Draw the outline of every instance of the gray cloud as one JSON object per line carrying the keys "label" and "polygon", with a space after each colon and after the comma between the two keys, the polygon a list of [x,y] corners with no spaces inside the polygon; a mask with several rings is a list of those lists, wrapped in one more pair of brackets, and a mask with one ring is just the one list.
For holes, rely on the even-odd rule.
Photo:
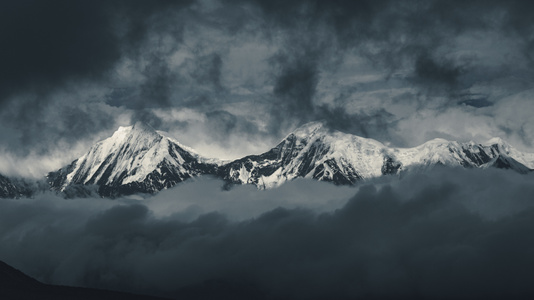
{"label": "gray cloud", "polygon": [[[303,122],[324,119],[334,128],[406,146],[422,142],[419,137],[431,137],[433,132],[463,140],[480,136],[501,135],[529,148],[533,133],[531,124],[510,119],[498,103],[509,101],[509,96],[532,90],[532,27],[531,4],[521,1],[464,1],[453,5],[446,1],[361,1],[207,1],[151,2],[111,1],[80,5],[61,2],[49,5],[28,1],[21,4],[5,4],[2,21],[6,41],[0,56],[3,62],[1,91],[2,113],[0,144],[9,155],[26,157],[35,148],[45,156],[47,148],[53,156],[59,139],[63,152],[70,152],[66,144],[88,144],[108,136],[116,126],[141,119],[159,130],[177,131],[176,124],[202,123],[203,133],[185,139],[200,147],[217,141],[217,147],[236,147],[225,152],[240,152],[237,145],[260,139],[276,141]],[[455,119],[459,110],[488,127],[485,134],[460,132],[426,125],[416,137],[413,128],[421,123],[413,116],[435,112],[432,118]],[[170,114],[165,118],[161,118],[160,110],[177,111],[192,111],[198,120],[186,122]],[[232,143],[222,144],[220,127],[225,129]],[[29,150],[14,153],[15,147]],[[26,22],[30,15],[35,22]],[[457,103],[465,103],[471,110]]]}
{"label": "gray cloud", "polygon": [[[278,128],[275,129],[287,128],[291,123],[296,121],[305,122],[313,118],[313,114],[314,106],[313,102],[318,80],[317,67],[317,63],[313,57],[291,58],[283,54],[279,54],[271,59],[279,66],[279,72],[276,76],[275,83],[273,90],[274,98],[271,104],[272,109],[271,114],[276,116],[275,120],[272,124]],[[289,124],[283,124],[289,122]]]}
{"label": "gray cloud", "polygon": [[[182,139],[208,153],[222,153],[227,156],[265,150],[300,123],[321,119],[336,129],[411,147],[435,136],[466,140],[500,135],[528,149],[534,136],[532,101],[534,8],[527,1],[335,1],[111,1],[86,3],[25,1],[2,4],[0,24],[3,42],[0,51],[0,127],[1,173],[41,175],[70,161],[97,140],[109,136],[115,127],[140,119],[159,129],[189,134]],[[190,182],[145,200],[61,199],[47,193],[34,199],[0,201],[0,258],[47,282],[109,288],[172,296],[232,295],[236,298],[408,298],[526,298],[534,293],[526,279],[532,277],[532,177],[492,170],[438,171],[432,174],[373,181],[352,191],[300,180],[263,193],[244,186],[223,193],[217,181]]]}
{"label": "gray cloud", "polygon": [[415,63],[415,76],[414,80],[416,83],[431,86],[437,84],[449,89],[456,88],[459,83],[459,78],[463,72],[462,67],[456,66],[454,62],[446,61],[437,61],[429,57],[424,55],[417,57]]}
{"label": "gray cloud", "polygon": [[349,133],[364,137],[373,137],[382,140],[390,141],[391,137],[388,135],[387,128],[392,125],[392,114],[383,109],[368,113],[365,112],[350,114],[345,111],[343,107],[332,107],[322,106],[317,108],[316,113],[317,118],[325,120],[330,129]]}
{"label": "gray cloud", "polygon": [[221,74],[222,60],[220,55],[214,52],[213,54],[205,56],[199,58],[198,63],[196,67],[193,71],[191,75],[197,82],[199,84],[204,85],[208,85],[212,86],[216,90],[222,90],[221,79]]}
{"label": "gray cloud", "polygon": [[[104,102],[113,82],[117,64],[127,56],[133,56],[135,51],[125,51],[142,43],[148,36],[148,30],[153,24],[151,17],[167,10],[180,10],[189,5],[190,1],[173,2],[159,1],[148,3],[136,1],[96,1],[89,3],[73,3],[69,1],[60,1],[46,4],[39,1],[23,1],[2,4],[1,14],[3,47],[0,51],[0,62],[3,67],[0,73],[0,104],[2,108],[0,127],[6,133],[0,134],[1,142],[0,148],[7,156],[16,157],[21,160],[35,160],[30,156],[43,155],[42,160],[48,160],[48,156],[55,156],[57,151],[70,152],[77,143],[94,142],[95,137],[108,134],[110,129],[114,129],[124,113],[124,106],[119,109],[109,108]],[[23,169],[30,166],[24,166],[17,175],[28,175]],[[156,98],[154,94],[144,93],[145,98]],[[155,85],[148,82],[144,86]],[[70,159],[71,153],[64,158]]]}
{"label": "gray cloud", "polygon": [[[383,81],[399,70],[408,70],[404,77],[409,85],[415,85],[426,102],[432,102],[435,96],[454,97],[452,103],[456,103],[457,94],[472,85],[472,81],[465,81],[464,77],[475,69],[471,58],[453,55],[456,35],[483,30],[502,30],[491,28],[491,13],[498,10],[511,11],[504,3],[495,3],[481,8],[479,3],[468,1],[457,6],[450,5],[443,1],[432,1],[419,6],[415,2],[369,1],[294,1],[290,3],[273,3],[269,1],[256,1],[257,5],[266,21],[263,28],[268,37],[281,28],[284,38],[283,50],[271,58],[275,64],[273,96],[271,114],[274,118],[272,124],[274,132],[287,130],[291,122],[298,123],[327,118],[332,123],[337,123],[337,119],[354,120],[352,127],[361,127],[364,123],[359,121],[358,114],[352,114],[343,107],[324,113],[329,106],[322,105],[317,97],[318,83],[322,76],[332,76],[336,67],[343,63],[344,56],[362,55],[383,70]],[[374,130],[372,124],[360,132]],[[333,111],[344,114],[337,116]],[[376,137],[388,135],[383,133]],[[387,127],[395,126],[394,122]]]}
{"label": "gray cloud", "polygon": [[534,192],[530,175],[523,176],[500,170],[436,170],[432,173],[396,179],[382,179],[362,185],[355,190],[345,190],[320,182],[298,181],[287,184],[276,190],[264,192],[245,187],[223,192],[218,181],[187,183],[153,198],[143,200],[61,199],[46,194],[35,200],[2,200],[0,233],[3,245],[0,254],[3,260],[46,282],[117,289],[176,297],[193,296],[273,299],[380,298],[469,299],[474,297],[495,298],[509,297],[526,299],[534,294],[528,278],[532,276],[532,217],[534,206],[529,196]]}
{"label": "gray cloud", "polygon": [[[83,79],[96,79],[104,77],[107,73],[121,57],[121,40],[124,36],[129,45],[135,45],[146,36],[147,20],[153,14],[166,9],[179,9],[191,2],[185,1],[170,3],[163,1],[155,1],[148,3],[137,1],[94,1],[90,3],[73,3],[69,1],[62,1],[51,3],[31,1],[4,3],[2,11],[2,34],[4,46],[0,55],[3,67],[0,75],[2,103],[10,94],[29,90],[39,93],[54,89],[69,81]],[[115,30],[118,19],[124,21],[122,36]]]}
{"label": "gray cloud", "polygon": [[232,133],[241,132],[249,134],[259,134],[259,131],[256,126],[252,123],[243,118],[234,115],[225,111],[211,111],[206,113],[207,122],[209,127],[217,130],[217,136],[219,136],[221,140],[224,140],[228,135]]}
{"label": "gray cloud", "polygon": [[109,69],[118,58],[120,54],[115,43],[116,39],[110,29],[110,21],[107,17],[101,3],[96,2],[81,4],[64,1],[46,4],[38,1],[24,1],[20,2],[4,3],[2,11],[2,34],[4,46],[0,55],[3,67],[0,76],[2,84],[0,96],[3,104],[9,94],[32,88],[37,91],[47,90],[65,80],[69,80],[73,77],[101,76],[102,72]]}

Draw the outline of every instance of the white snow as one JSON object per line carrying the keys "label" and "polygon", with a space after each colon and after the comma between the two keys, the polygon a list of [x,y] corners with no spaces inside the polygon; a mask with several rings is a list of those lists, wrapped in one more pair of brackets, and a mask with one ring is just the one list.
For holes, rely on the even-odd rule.
{"label": "white snow", "polygon": [[[184,160],[179,153],[175,151],[173,157],[169,151],[171,143],[176,144],[185,151],[190,153],[194,157],[200,160],[199,155],[188,147],[180,144],[173,139],[165,136],[146,125],[142,123],[137,123],[133,126],[121,127],[110,137],[96,144],[83,156],[79,158],[73,171],[68,174],[63,189],[71,183],[81,183],[86,184],[90,182],[98,182],[105,174],[106,170],[110,172],[105,184],[110,184],[122,178],[121,184],[127,184],[133,182],[140,182],[144,180],[147,175],[158,169],[158,165],[162,162],[166,162],[183,173],[187,172],[183,167]],[[213,158],[211,161],[217,162]]]}
{"label": "white snow", "polygon": [[[360,176],[365,179],[382,176],[382,168],[385,160],[388,156],[401,165],[401,170],[413,167],[430,167],[439,163],[451,166],[460,166],[467,163],[475,167],[485,167],[476,164],[466,153],[477,155],[485,154],[490,157],[497,157],[491,150],[491,145],[497,144],[501,153],[511,157],[529,168],[534,169],[534,154],[520,152],[499,138],[495,138],[483,144],[477,144],[473,142],[463,143],[437,138],[416,147],[408,148],[402,148],[388,147],[375,140],[327,129],[323,122],[314,122],[303,125],[285,138],[288,143],[294,137],[296,141],[293,149],[289,149],[285,145],[281,151],[289,151],[284,154],[294,156],[289,164],[277,170],[271,176],[261,176],[258,184],[258,188],[266,188],[278,186],[286,181],[303,175],[298,173],[299,168],[304,162],[305,156],[313,155],[311,170],[303,177],[312,178],[315,170],[320,165],[324,165],[324,174],[320,179],[332,179],[333,171],[325,162],[333,159],[337,165],[342,171],[353,170]],[[240,182],[247,183],[250,179],[250,172],[245,170],[238,170]],[[326,151],[322,153],[317,153],[317,149]]]}
{"label": "white snow", "polygon": [[[441,139],[435,139],[413,148],[391,148],[375,140],[327,129],[324,122],[313,122],[303,125],[284,139],[285,143],[280,150],[283,155],[282,159],[289,157],[289,162],[276,170],[271,175],[254,178],[253,170],[282,163],[276,160],[251,161],[252,169],[247,170],[243,165],[237,169],[230,170],[230,175],[243,183],[250,183],[256,181],[259,188],[269,188],[276,187],[299,176],[313,177],[317,167],[321,166],[325,169],[319,180],[332,180],[335,170],[329,166],[328,162],[345,174],[354,173],[365,179],[381,176],[385,159],[390,158],[396,163],[401,163],[401,170],[417,166],[430,166],[440,163],[453,166],[459,166],[466,163],[476,167],[485,167],[475,164],[469,156],[477,155],[495,158],[499,154],[507,155],[529,168],[534,169],[534,153],[522,153],[499,138],[494,138],[482,144],[473,142],[463,143]],[[72,183],[95,183],[106,175],[106,184],[116,183],[123,184],[143,181],[147,175],[155,171],[160,172],[159,166],[163,161],[183,175],[189,171],[184,168],[184,158],[176,151],[170,149],[180,148],[199,162],[216,164],[221,167],[230,161],[203,158],[192,149],[142,123],[137,123],[133,126],[120,127],[111,137],[96,144],[83,156],[78,159],[72,172],[68,173],[64,187]],[[302,165],[311,158],[311,164],[307,166]],[[307,174],[301,174],[305,166]]]}

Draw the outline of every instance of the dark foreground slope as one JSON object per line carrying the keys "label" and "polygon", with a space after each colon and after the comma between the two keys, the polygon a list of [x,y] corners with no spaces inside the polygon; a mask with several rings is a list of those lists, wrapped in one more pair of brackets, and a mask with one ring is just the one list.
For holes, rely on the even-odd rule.
{"label": "dark foreground slope", "polygon": [[28,276],[16,269],[1,261],[0,262],[0,299],[35,299],[46,300],[80,299],[84,300],[95,299],[121,299],[144,300],[151,300],[164,299],[155,297],[118,292],[103,290],[85,288],[73,287],[50,285],[44,284]]}

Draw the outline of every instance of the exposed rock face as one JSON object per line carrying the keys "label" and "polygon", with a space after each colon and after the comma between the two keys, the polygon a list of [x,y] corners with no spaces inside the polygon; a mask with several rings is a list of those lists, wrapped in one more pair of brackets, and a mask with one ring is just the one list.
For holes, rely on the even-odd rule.
{"label": "exposed rock face", "polygon": [[103,196],[114,196],[137,193],[153,193],[173,186],[178,183],[195,176],[216,173],[217,162],[208,160],[201,157],[192,150],[165,136],[144,124],[138,123],[133,126],[121,127],[109,138],[94,145],[85,155],[74,161],[68,166],[48,175],[48,181],[54,190],[65,190],[71,186],[82,185],[97,185],[98,193]]}
{"label": "exposed rock face", "polygon": [[21,197],[28,196],[32,193],[31,192],[28,188],[21,184],[17,182],[15,182],[11,179],[2,175],[0,175],[0,198],[16,198]]}
{"label": "exposed rock face", "polygon": [[499,139],[494,139],[485,145],[473,143],[461,143],[438,139],[433,140],[414,148],[390,148],[375,140],[329,130],[320,121],[304,125],[289,135],[277,146],[264,154],[249,156],[235,161],[222,167],[220,174],[224,179],[237,184],[251,183],[263,188],[275,187],[286,181],[299,177],[312,178],[337,184],[353,184],[359,180],[394,174],[411,170],[423,171],[438,165],[471,168],[481,168],[494,167],[510,169],[523,173],[528,172],[534,168],[534,155],[521,153]]}
{"label": "exposed rock face", "polygon": [[121,127],[109,138],[94,145],[85,155],[74,161],[68,166],[48,175],[48,181],[53,190],[64,191],[81,186],[95,186],[101,196],[116,196],[137,193],[153,193],[173,186],[180,182],[201,175],[210,175],[218,177],[232,184],[253,184],[260,188],[272,188],[299,177],[316,179],[342,185],[353,184],[361,180],[409,171],[423,171],[438,165],[469,168],[483,168],[494,167],[514,170],[521,173],[530,172],[534,167],[534,154],[520,152],[499,139],[492,139],[487,144],[462,143],[440,139],[435,139],[413,148],[390,148],[375,140],[330,130],[320,122],[312,122],[304,125],[290,134],[275,147],[261,155],[252,155],[229,162],[225,162],[201,157],[196,152],[146,125],[140,123],[127,127]]}

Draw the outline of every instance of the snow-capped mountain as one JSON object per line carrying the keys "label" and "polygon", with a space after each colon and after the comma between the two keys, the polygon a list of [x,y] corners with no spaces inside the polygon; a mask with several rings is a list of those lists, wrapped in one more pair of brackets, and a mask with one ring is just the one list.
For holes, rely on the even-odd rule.
{"label": "snow-capped mountain", "polygon": [[[300,177],[314,178],[320,180],[332,181],[338,184],[352,184],[361,179],[375,175],[374,170],[377,165],[380,173],[382,162],[380,149],[384,146],[377,141],[364,139],[353,135],[344,134],[340,132],[328,132],[321,122],[307,123],[290,134],[279,144],[267,152],[260,155],[248,156],[223,166],[223,178],[231,182],[243,184],[250,183],[254,184],[261,188],[268,188],[277,186],[288,180]],[[352,162],[357,162],[361,170],[368,170],[369,174],[359,173]]]}
{"label": "snow-capped mountain", "polygon": [[224,162],[202,157],[186,146],[142,123],[127,127],[120,127],[111,137],[96,144],[84,155],[66,167],[48,175],[48,181],[53,190],[66,191],[82,186],[95,186],[101,196],[116,196],[141,192],[152,193],[171,187],[187,179],[202,175],[211,175],[216,176],[232,184],[255,184],[259,189],[276,187],[287,181],[300,177],[332,182],[336,184],[353,184],[358,181],[391,174],[398,174],[409,171],[422,171],[440,165],[470,168],[484,168],[493,167],[511,169],[523,173],[530,172],[534,167],[534,154],[520,152],[500,139],[493,139],[484,144],[462,143],[440,139],[435,139],[413,148],[390,148],[375,140],[356,136],[329,129],[321,122],[311,122],[297,129],[281,141],[277,146],[262,154],[249,156],[229,162]]}
{"label": "snow-capped mountain", "polygon": [[96,144],[84,155],[66,167],[48,175],[48,181],[53,189],[62,191],[70,187],[78,185],[96,185],[101,196],[114,196],[141,192],[146,193],[153,193],[173,186],[177,183],[196,176],[206,174],[215,174],[218,161],[203,158],[187,147],[142,123],[137,123],[133,126],[120,127],[111,137]]}
{"label": "snow-capped mountain", "polygon": [[0,175],[0,198],[16,198],[25,196],[29,196],[31,194],[30,190],[18,182],[15,182],[7,177]]}
{"label": "snow-capped mountain", "polygon": [[223,166],[221,174],[224,179],[237,184],[252,183],[261,188],[274,187],[298,177],[312,178],[337,184],[352,184],[360,180],[391,174],[396,174],[410,170],[424,170],[439,165],[479,168],[494,167],[512,169],[525,174],[534,168],[534,154],[521,153],[500,139],[493,139],[485,144],[451,142],[443,139],[436,139],[414,148],[390,148],[375,140],[330,130],[321,122],[311,122],[299,128],[287,136],[280,144],[263,154],[248,156]]}

